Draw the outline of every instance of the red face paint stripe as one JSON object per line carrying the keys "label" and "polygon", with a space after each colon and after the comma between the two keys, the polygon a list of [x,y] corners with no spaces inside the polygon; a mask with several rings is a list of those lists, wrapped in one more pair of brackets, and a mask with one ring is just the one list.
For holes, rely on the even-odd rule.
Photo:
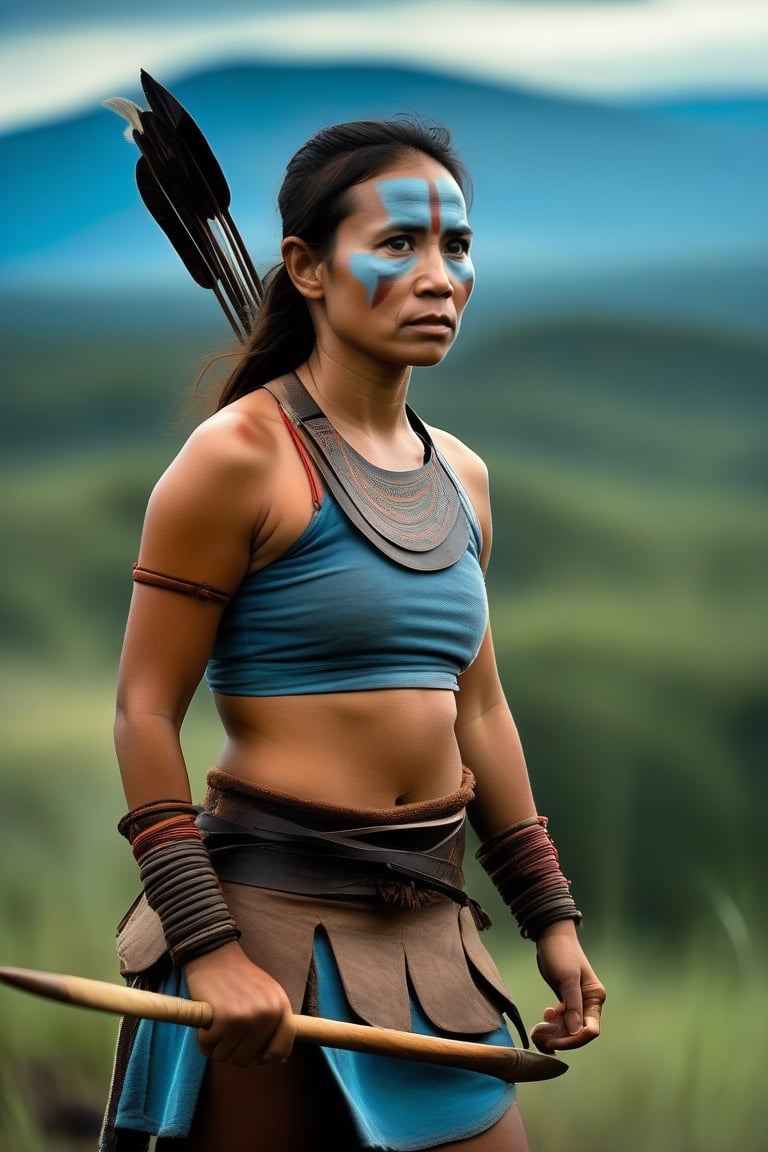
{"label": "red face paint stripe", "polygon": [[440,215],[440,200],[438,190],[435,181],[428,181],[429,193],[429,204],[431,231],[433,235],[439,235],[441,226]]}
{"label": "red face paint stripe", "polygon": [[371,307],[375,307],[385,299],[391,290],[397,278],[395,275],[391,277],[380,277],[378,281],[377,286],[371,301]]}

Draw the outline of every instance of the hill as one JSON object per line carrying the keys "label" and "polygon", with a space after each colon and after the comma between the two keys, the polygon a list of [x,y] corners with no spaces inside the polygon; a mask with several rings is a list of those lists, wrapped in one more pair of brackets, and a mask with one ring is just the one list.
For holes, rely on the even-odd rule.
{"label": "hill", "polygon": [[[367,64],[336,66],[264,63],[203,71],[178,80],[173,91],[199,122],[221,160],[233,191],[233,213],[258,263],[271,264],[276,254],[275,196],[288,156],[317,128],[346,118],[416,114],[448,124],[473,176],[477,265],[491,301],[501,281],[537,285],[540,299],[552,288],[573,305],[585,295],[606,305],[623,292],[644,303],[674,300],[675,314],[696,309],[708,282],[712,317],[712,291],[728,314],[756,318],[753,271],[758,270],[765,302],[768,232],[763,192],[768,166],[768,104],[734,95],[714,106],[706,98],[683,105],[601,105],[479,83],[437,73]],[[121,122],[108,110],[96,107],[90,114],[0,137],[4,212],[13,225],[0,235],[0,280],[7,286],[64,286],[177,283],[183,278],[175,256],[148,218],[132,183],[136,151],[122,140]],[[722,273],[730,280],[718,294],[717,283]],[[140,91],[121,93],[144,102]]]}

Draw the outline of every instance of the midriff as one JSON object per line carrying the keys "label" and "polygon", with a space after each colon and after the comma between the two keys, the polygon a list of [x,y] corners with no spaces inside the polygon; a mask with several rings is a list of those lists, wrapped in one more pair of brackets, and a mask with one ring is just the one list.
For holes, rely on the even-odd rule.
{"label": "midriff", "polygon": [[369,691],[274,697],[213,696],[227,736],[217,767],[258,786],[321,802],[364,807],[382,807],[439,797],[454,791],[461,783],[461,759],[454,732],[456,705],[453,691],[429,689],[386,689]]}

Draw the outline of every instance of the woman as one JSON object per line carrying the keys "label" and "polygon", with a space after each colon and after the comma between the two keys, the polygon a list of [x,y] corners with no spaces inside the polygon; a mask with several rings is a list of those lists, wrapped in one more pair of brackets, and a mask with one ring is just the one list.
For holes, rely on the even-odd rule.
{"label": "woman", "polygon": [[[463,891],[460,862],[465,811],[482,843],[479,857],[535,947],[541,973],[559,998],[533,1036],[542,1052],[576,1048],[597,1036],[604,991],[576,940],[579,916],[532,795],[518,734],[498,680],[482,579],[491,551],[491,526],[486,469],[477,456],[448,432],[425,428],[406,405],[410,369],[439,364],[454,342],[473,282],[463,171],[444,132],[395,120],[352,123],[321,131],[292,158],[280,195],[283,257],[241,360],[225,386],[217,411],[197,428],[156,486],[147,509],[119,675],[115,742],[129,812],[120,823],[139,863],[145,892],[119,945],[125,973],[211,1003],[214,1024],[199,1033],[199,1052],[145,1024],[123,1044],[120,1111],[107,1117],[103,1147],[143,1147],[140,1130],[160,1131],[159,1147],[224,1152],[359,1148],[526,1149],[513,1087],[478,1074],[294,1046],[293,1012],[301,1011],[510,1044],[501,1011],[520,1019],[476,931],[483,913]],[[180,729],[195,688],[206,673],[226,736],[199,817],[182,754]],[[147,945],[146,924],[163,927],[158,949]]]}

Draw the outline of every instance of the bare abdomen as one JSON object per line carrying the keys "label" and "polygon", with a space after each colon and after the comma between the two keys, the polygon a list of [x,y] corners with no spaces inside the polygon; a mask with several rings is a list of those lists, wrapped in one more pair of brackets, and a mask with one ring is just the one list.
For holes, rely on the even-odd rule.
{"label": "bare abdomen", "polygon": [[218,766],[255,784],[312,800],[362,806],[385,806],[443,796],[458,787],[461,779],[461,760],[454,734],[456,711],[454,692],[430,689],[385,689],[373,691],[282,697],[239,697],[216,695],[215,700],[227,737]]}

